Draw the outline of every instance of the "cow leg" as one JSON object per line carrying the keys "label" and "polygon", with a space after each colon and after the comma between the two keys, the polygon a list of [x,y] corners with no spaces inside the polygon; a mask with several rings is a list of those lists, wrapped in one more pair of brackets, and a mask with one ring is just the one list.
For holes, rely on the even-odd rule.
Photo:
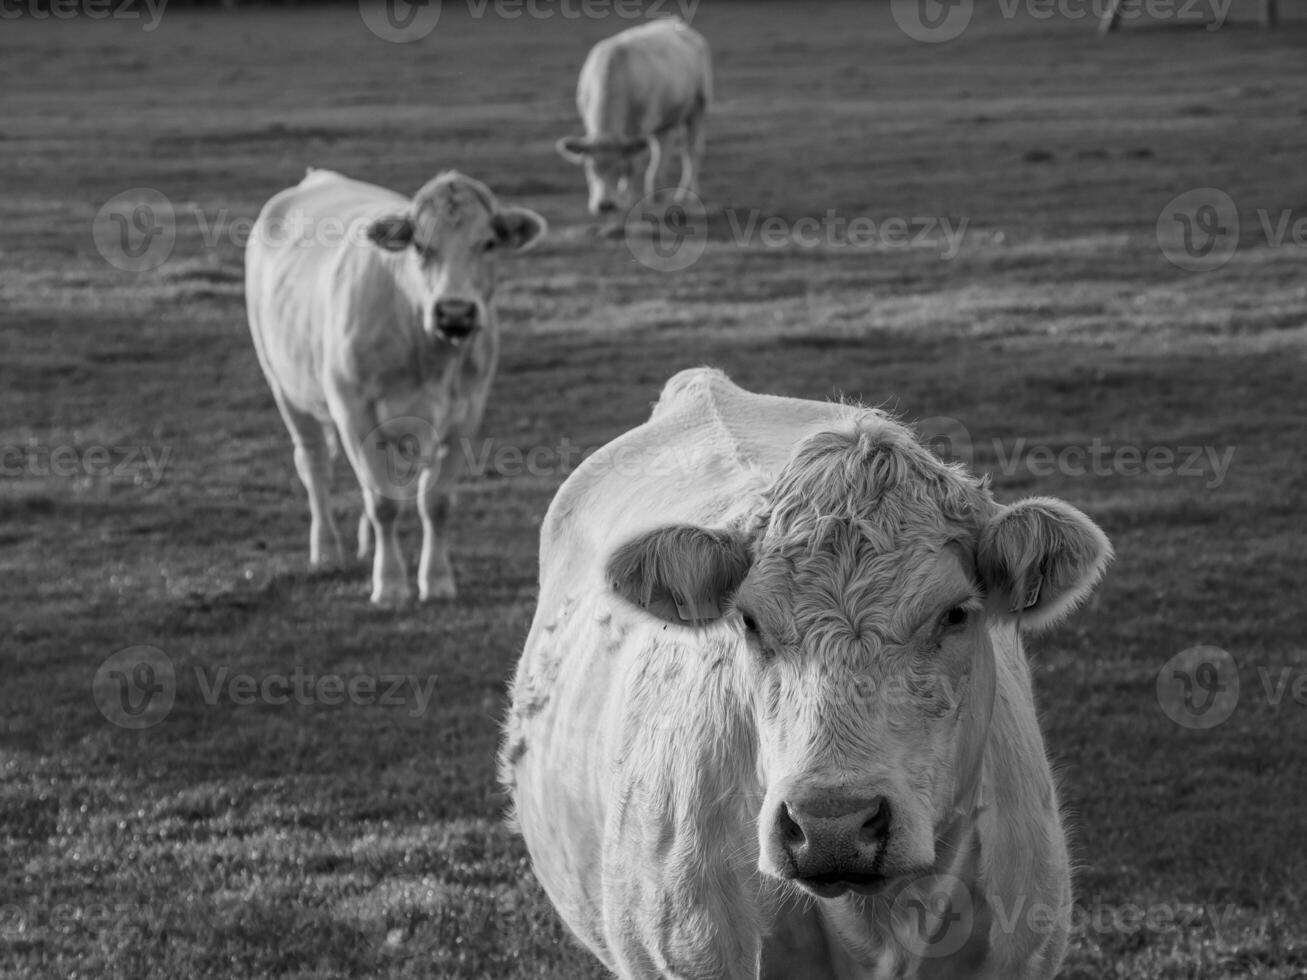
{"label": "cow leg", "polygon": [[310,537],[310,566],[317,567],[343,563],[344,557],[342,542],[332,514],[329,497],[333,456],[331,449],[333,444],[322,421],[314,416],[294,408],[278,394],[276,401],[294,442],[294,461],[297,472],[307,492],[311,518]]}
{"label": "cow leg", "polygon": [[676,195],[676,200],[684,200],[688,193],[699,195],[699,172],[705,144],[703,117],[702,112],[697,112],[687,120],[685,127],[685,142],[682,148],[682,163],[681,176]]}
{"label": "cow leg", "polygon": [[371,521],[375,535],[375,551],[373,569],[373,586],[371,602],[382,605],[398,605],[407,601],[411,595],[399,546],[398,531],[399,502],[366,487],[363,492],[367,519]]}
{"label": "cow leg", "polygon": [[363,442],[365,435],[356,429],[368,429],[369,415],[347,404],[336,404],[332,409],[343,447],[362,489],[365,512],[360,522],[359,541],[360,556],[366,560],[370,537],[374,546],[372,602],[384,605],[397,605],[406,601],[410,593],[398,539],[399,502],[393,493],[388,495],[377,488],[387,487],[384,475],[375,472],[376,460],[370,459]]}
{"label": "cow leg", "polygon": [[372,548],[372,524],[366,510],[360,516],[357,534],[357,558],[363,562],[370,557]]}
{"label": "cow leg", "polygon": [[644,194],[647,198],[655,193],[658,173],[662,159],[662,149],[660,140],[655,134],[649,134],[648,140],[650,159],[645,172],[644,183]]}
{"label": "cow leg", "polygon": [[418,574],[419,596],[422,601],[453,599],[457,594],[449,553],[448,530],[453,505],[454,487],[459,475],[461,454],[446,452],[440,462],[423,471],[420,482],[418,502],[423,531],[423,542]]}

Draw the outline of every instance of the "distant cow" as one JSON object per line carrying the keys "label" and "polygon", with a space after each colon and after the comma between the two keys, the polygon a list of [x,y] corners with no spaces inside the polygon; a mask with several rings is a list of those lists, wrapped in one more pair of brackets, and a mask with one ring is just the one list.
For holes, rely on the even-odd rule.
{"label": "distant cow", "polygon": [[651,196],[663,157],[663,140],[679,136],[681,172],[675,199],[682,200],[688,192],[696,193],[704,143],[704,116],[712,95],[712,73],[709,47],[705,39],[678,18],[664,18],[629,29],[595,44],[585,61],[578,81],[577,106],[587,135],[560,139],[556,147],[567,160],[584,164],[589,190],[589,211],[597,215],[628,209],[634,202],[633,186],[637,160],[644,160],[643,193]]}
{"label": "distant cow", "polygon": [[363,490],[365,509],[359,532],[360,557],[366,558],[372,530],[376,535],[372,602],[395,603],[408,599],[409,587],[398,544],[396,520],[401,499],[416,499],[424,531],[418,583],[422,599],[450,598],[456,593],[446,540],[453,487],[467,456],[458,443],[476,436],[497,364],[499,341],[493,298],[497,252],[529,248],[545,232],[545,221],[529,209],[500,206],[485,184],[451,171],[432,179],[412,198],[326,170],[313,170],[296,186],[278,194],[261,210],[246,251],[246,296],[250,325],[259,360],[293,441],[295,464],[308,493],[311,514],[310,559],[313,566],[343,559],[342,544],[328,503],[329,476],[337,445],[342,446]]}
{"label": "distant cow", "polygon": [[1085,515],[1059,500],[1036,497],[1001,506],[981,480],[931,454],[906,427],[876,410],[753,394],[702,368],[672,377],[648,421],[589,457],[560,489],[542,525],[539,604],[515,679],[500,766],[538,877],[563,918],[604,964],[624,979],[701,978],[792,980],[930,977],[1046,980],[1063,958],[1072,904],[1066,843],[1019,633],[1051,626],[1090,593],[1111,555],[1108,539]]}

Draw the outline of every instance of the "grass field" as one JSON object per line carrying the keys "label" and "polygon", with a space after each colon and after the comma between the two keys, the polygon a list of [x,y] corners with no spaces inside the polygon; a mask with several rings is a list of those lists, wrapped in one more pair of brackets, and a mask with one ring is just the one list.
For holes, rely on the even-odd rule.
{"label": "grass field", "polygon": [[[1274,33],[1254,29],[1255,3],[1236,0],[1223,30],[1136,20],[1105,41],[1088,21],[983,3],[956,41],[921,45],[898,30],[885,3],[706,2],[693,20],[715,47],[717,86],[703,186],[712,234],[701,260],[678,274],[648,269],[587,221],[582,174],[553,154],[553,139],[578,130],[571,91],[588,45],[628,24],[619,18],[477,18],[450,1],[431,36],[407,46],[379,41],[352,7],[191,12],[169,9],[153,32],[130,20],[4,20],[0,33],[0,463],[0,975],[8,977],[410,977],[583,980],[604,975],[564,930],[533,880],[522,844],[505,829],[493,762],[506,684],[533,611],[537,525],[572,456],[642,421],[663,380],[682,367],[714,363],[747,387],[812,398],[842,395],[965,426],[977,470],[992,472],[999,499],[1058,494],[1091,514],[1112,537],[1119,556],[1095,600],[1067,626],[1029,645],[1049,743],[1075,830],[1078,916],[1064,978],[1302,978],[1307,972],[1303,801],[1307,800],[1307,658],[1302,632],[1307,498],[1307,249],[1266,233],[1307,218],[1307,23],[1298,10]],[[368,607],[367,571],[307,572],[307,505],[244,325],[239,227],[312,164],[410,191],[442,167],[458,167],[551,220],[549,241],[506,266],[499,300],[506,347],[486,425],[487,464],[463,489],[453,556],[462,594],[455,604],[385,612]],[[96,250],[92,223],[104,202],[135,187],[159,190],[175,208],[176,245],[166,262],[139,275],[118,270]],[[748,215],[783,228],[827,215],[966,223],[959,249],[735,241]],[[1204,186],[1228,193],[1238,211],[1237,252],[1219,269],[1183,272],[1160,251],[1156,225],[1176,194]],[[1157,673],[1173,655],[1203,644],[1229,653],[1240,690],[1226,721],[1205,729],[1175,723],[1159,703]],[[110,654],[139,644],[160,648],[177,684],[170,713],[146,729],[114,725],[97,704]],[[1047,458],[1098,444],[1114,462],[1085,471]],[[266,684],[298,677],[310,694],[278,704]],[[352,519],[360,505],[341,478],[338,508]]]}

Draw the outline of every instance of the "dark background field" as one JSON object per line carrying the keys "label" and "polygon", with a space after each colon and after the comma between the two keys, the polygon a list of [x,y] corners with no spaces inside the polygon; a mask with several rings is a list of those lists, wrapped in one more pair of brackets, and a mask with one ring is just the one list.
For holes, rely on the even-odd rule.
{"label": "dark background field", "polygon": [[[473,18],[448,1],[437,31],[416,45],[383,44],[350,8],[167,12],[156,32],[133,21],[0,21],[0,446],[146,446],[171,452],[161,483],[118,477],[0,477],[0,975],[19,977],[380,976],[578,980],[603,974],[570,940],[534,882],[521,844],[504,829],[493,761],[506,684],[533,610],[537,525],[566,468],[519,474],[508,452],[464,488],[454,552],[460,600],[388,614],[368,607],[366,571],[307,572],[307,513],[285,433],[257,367],[243,318],[241,250],[231,234],[206,245],[202,227],[251,219],[263,201],[314,164],[410,191],[439,169],[457,166],[550,218],[550,241],[503,270],[504,361],[484,430],[494,449],[598,445],[643,419],[663,380],[682,367],[714,363],[747,387],[807,397],[853,396],[918,417],[960,419],[1003,500],[1038,492],[1064,496],[1103,524],[1120,556],[1094,602],[1063,629],[1029,644],[1049,741],[1075,830],[1079,914],[1065,978],[1289,978],[1307,975],[1303,804],[1307,799],[1307,704],[1269,695],[1262,680],[1307,673],[1304,638],[1307,250],[1264,241],[1256,210],[1307,216],[1307,22],[1256,31],[1254,3],[1237,0],[1222,31],[1139,21],[1104,42],[1090,20],[1007,18],[985,3],[959,40],[923,46],[902,35],[883,4],[709,3],[693,19],[715,48],[718,82],[704,182],[714,241],[689,271],[662,275],[589,227],[580,173],[553,155],[553,139],[579,129],[571,94],[586,49],[628,21]],[[729,242],[725,209],[779,216],[941,216],[969,222],[963,249],[951,262],[926,249],[770,248]],[[1227,477],[1002,473],[997,445],[1085,446],[1097,437],[1112,446],[1235,449]],[[207,704],[200,679],[230,673],[435,678],[431,705]],[[1176,193],[1203,185],[1224,189],[1241,208],[1241,247],[1228,266],[1202,275],[1179,271],[1159,252],[1154,223]],[[135,276],[107,264],[91,240],[96,211],[117,193],[141,186],[161,190],[178,210],[176,250],[160,268]],[[179,676],[174,708],[157,726],[130,732],[106,721],[91,694],[97,669],[111,653],[139,643],[162,648]],[[1172,655],[1202,643],[1231,653],[1243,686],[1230,720],[1207,731],[1175,725],[1158,706],[1155,677]],[[359,504],[343,479],[338,506],[352,521]]]}

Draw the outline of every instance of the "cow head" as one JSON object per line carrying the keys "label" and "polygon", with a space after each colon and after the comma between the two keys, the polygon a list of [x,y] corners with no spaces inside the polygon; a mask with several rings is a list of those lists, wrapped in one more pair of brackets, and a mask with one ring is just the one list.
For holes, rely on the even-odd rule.
{"label": "cow head", "polygon": [[427,183],[414,197],[407,211],[375,219],[366,234],[374,246],[396,254],[404,266],[402,279],[419,304],[426,334],[458,343],[489,322],[498,252],[528,249],[540,239],[547,227],[543,218],[526,207],[501,207],[485,184],[455,172],[445,172]]}
{"label": "cow head", "polygon": [[633,137],[596,137],[592,138],[570,137],[560,139],[556,144],[559,154],[571,162],[583,164],[589,189],[589,212],[595,215],[627,212],[634,202],[638,175],[643,173],[644,167],[636,167],[640,157],[651,150],[651,142],[647,136]]}
{"label": "cow head", "polygon": [[804,441],[768,491],[755,524],[725,531],[678,525],[654,530],[620,547],[608,563],[609,580],[619,594],[672,624],[736,630],[732,671],[756,736],[757,766],[763,800],[757,823],[760,871],[827,898],[854,889],[872,893],[896,877],[924,873],[935,866],[937,841],[974,800],[995,689],[994,637],[1048,626],[1062,618],[1091,591],[1112,554],[1107,538],[1085,515],[1057,499],[1031,498],[1007,507],[996,504],[983,482],[931,455],[903,426],[871,413],[851,431],[820,433]]}

